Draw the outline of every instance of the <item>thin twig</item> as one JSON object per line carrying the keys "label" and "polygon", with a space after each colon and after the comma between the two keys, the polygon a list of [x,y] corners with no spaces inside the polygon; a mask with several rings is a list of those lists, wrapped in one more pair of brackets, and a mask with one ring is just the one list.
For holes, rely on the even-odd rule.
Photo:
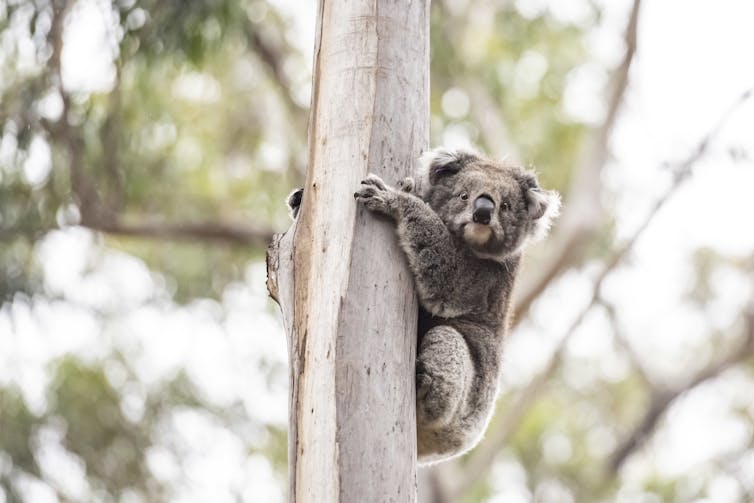
{"label": "thin twig", "polygon": [[631,344],[621,327],[617,317],[617,312],[615,306],[601,297],[597,300],[601,306],[604,307],[613,329],[614,338],[628,356],[631,364],[638,374],[642,382],[647,388],[651,389],[655,388],[654,380],[641,361],[641,359]]}

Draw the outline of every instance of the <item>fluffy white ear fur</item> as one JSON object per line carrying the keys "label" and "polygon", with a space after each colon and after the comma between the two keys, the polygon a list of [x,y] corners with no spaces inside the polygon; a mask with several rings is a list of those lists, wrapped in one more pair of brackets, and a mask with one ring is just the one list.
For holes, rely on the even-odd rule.
{"label": "fluffy white ear fur", "polygon": [[420,157],[421,168],[428,173],[430,167],[434,165],[437,166],[447,164],[459,160],[463,154],[469,154],[469,152],[457,149],[451,149],[444,147],[437,147],[437,148],[424,152]]}
{"label": "fluffy white ear fur", "polygon": [[544,205],[545,209],[543,214],[539,218],[535,220],[531,235],[531,241],[538,241],[546,236],[553,222],[560,214],[561,202],[561,198],[558,192],[553,190],[549,191],[544,191],[540,189],[529,189],[529,194],[530,200],[534,202],[538,205]]}
{"label": "fluffy white ear fur", "polygon": [[433,167],[441,166],[458,161],[468,156],[478,156],[477,153],[469,149],[452,149],[445,147],[439,147],[425,152],[419,157],[419,167],[416,174],[416,180],[418,184],[420,194],[424,193],[429,186],[429,179],[430,169]]}

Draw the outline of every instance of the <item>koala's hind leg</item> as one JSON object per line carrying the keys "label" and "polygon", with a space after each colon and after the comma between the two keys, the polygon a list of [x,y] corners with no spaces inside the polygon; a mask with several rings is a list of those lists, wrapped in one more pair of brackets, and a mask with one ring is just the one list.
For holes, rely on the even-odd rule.
{"label": "koala's hind leg", "polygon": [[463,404],[466,401],[473,374],[472,361],[468,346],[460,332],[447,325],[439,325],[431,329],[423,336],[418,349],[416,373],[417,384],[417,421],[420,429],[423,426],[433,428],[451,426],[455,417],[462,412]]}

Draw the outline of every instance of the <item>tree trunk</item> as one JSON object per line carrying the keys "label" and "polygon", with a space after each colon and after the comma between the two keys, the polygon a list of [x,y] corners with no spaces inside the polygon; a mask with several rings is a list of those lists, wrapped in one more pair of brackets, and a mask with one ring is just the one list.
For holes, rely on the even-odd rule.
{"label": "tree trunk", "polygon": [[416,444],[414,370],[417,307],[411,277],[395,236],[394,226],[357,206],[352,195],[367,172],[376,173],[392,184],[413,172],[415,161],[428,144],[428,34],[429,0],[320,0],[315,43],[312,103],[309,131],[309,165],[301,210],[293,228],[273,241],[268,256],[269,292],[280,304],[289,344],[290,369],[289,454],[290,502],[349,502],[416,501]]}

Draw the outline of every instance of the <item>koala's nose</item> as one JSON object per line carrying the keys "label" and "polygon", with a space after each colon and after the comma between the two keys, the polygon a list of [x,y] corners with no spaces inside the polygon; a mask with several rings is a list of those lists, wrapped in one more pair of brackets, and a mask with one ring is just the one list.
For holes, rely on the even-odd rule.
{"label": "koala's nose", "polygon": [[473,208],[474,209],[472,218],[475,223],[479,223],[487,225],[490,222],[492,213],[494,211],[495,205],[493,201],[487,196],[478,196],[478,198],[474,201]]}

